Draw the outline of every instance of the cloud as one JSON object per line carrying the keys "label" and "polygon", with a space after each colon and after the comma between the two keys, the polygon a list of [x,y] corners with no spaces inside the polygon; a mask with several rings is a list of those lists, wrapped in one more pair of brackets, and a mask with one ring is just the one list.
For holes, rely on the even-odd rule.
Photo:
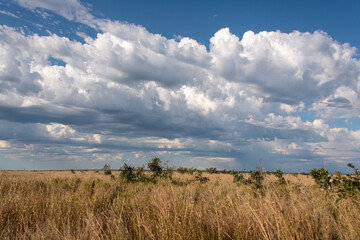
{"label": "cloud", "polygon": [[288,34],[279,32],[261,32],[257,34],[250,32],[245,33],[241,41],[238,37],[230,33],[229,29],[225,28],[217,32],[211,40],[210,50],[213,54],[213,67],[223,76],[231,81],[248,84],[255,87],[253,93],[263,95],[267,101],[276,101],[292,105],[297,104],[304,99],[311,101],[317,100],[329,96],[338,88],[344,85],[356,88],[358,81],[358,71],[359,61],[353,58],[356,50],[347,44],[341,45],[332,39],[324,32],[317,31],[312,34],[308,33],[293,32]]}
{"label": "cloud", "polygon": [[0,10],[0,13],[11,17],[18,18],[20,18],[18,16],[10,12],[2,10]]}
{"label": "cloud", "polygon": [[[312,33],[246,32],[241,38],[231,33],[228,28],[220,29],[210,40],[209,51],[205,46],[190,38],[168,39],[160,35],[151,33],[141,26],[103,19],[93,18],[89,9],[77,1],[67,1],[63,4],[53,1],[26,1],[18,0],[19,4],[29,9],[43,8],[55,12],[69,20],[84,23],[99,29],[95,38],[87,37],[81,42],[54,34],[47,36],[32,34],[26,35],[18,29],[0,26],[1,51],[0,66],[0,117],[2,125],[0,129],[1,141],[11,141],[11,145],[25,150],[24,144],[35,146],[28,151],[48,159],[53,154],[64,156],[70,161],[87,161],[93,162],[122,160],[130,156],[141,158],[148,152],[166,154],[203,164],[216,163],[223,168],[249,166],[260,159],[266,160],[269,167],[291,160],[313,164],[323,159],[335,162],[334,156],[342,155],[354,160],[358,147],[358,131],[330,127],[325,121],[335,118],[359,116],[360,67],[359,60],[355,58],[356,49],[347,44],[340,44],[322,31]],[[302,116],[314,113],[316,119],[307,119]],[[338,147],[339,140],[344,141],[345,151]],[[56,59],[63,64],[53,65],[50,59]]]}
{"label": "cloud", "polygon": [[0,148],[9,148],[11,145],[6,141],[0,140]]}
{"label": "cloud", "polygon": [[55,0],[16,0],[18,4],[24,7],[29,9],[34,10],[39,8],[49,10],[58,14],[71,21],[75,20],[80,22],[89,23],[94,19],[90,13],[90,9],[81,4],[81,2],[77,0],[64,0],[60,2]]}

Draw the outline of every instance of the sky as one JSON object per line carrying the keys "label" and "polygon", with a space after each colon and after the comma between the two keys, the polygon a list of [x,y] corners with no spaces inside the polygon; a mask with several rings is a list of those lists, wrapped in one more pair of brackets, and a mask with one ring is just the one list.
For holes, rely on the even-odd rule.
{"label": "sky", "polygon": [[359,54],[360,42],[359,21],[360,2],[355,0],[335,1],[229,1],[151,1],[17,0],[0,0],[0,169],[40,170],[49,169],[98,169],[109,163],[114,170],[125,163],[139,167],[155,157],[159,157],[173,166],[246,170],[262,167],[270,171],[278,169],[293,172],[306,172],[314,168],[326,167],[332,172],[336,170],[348,172],[347,163],[360,167],[360,65]]}

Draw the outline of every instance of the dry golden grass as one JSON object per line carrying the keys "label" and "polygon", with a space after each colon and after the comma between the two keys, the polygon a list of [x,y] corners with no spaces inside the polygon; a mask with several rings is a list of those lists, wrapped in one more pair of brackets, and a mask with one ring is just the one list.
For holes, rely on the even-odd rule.
{"label": "dry golden grass", "polygon": [[174,174],[175,184],[168,180],[161,180],[157,183],[126,183],[121,180],[118,172],[114,172],[115,180],[101,173],[90,171],[72,173],[69,171],[51,172],[2,171],[0,175],[0,239],[360,239],[360,205],[348,198],[337,203],[335,195],[319,189],[308,175],[285,175],[287,186],[277,186],[274,176],[266,176],[263,194],[249,186],[234,184],[232,175],[218,174],[203,174],[211,179],[208,183],[186,182],[194,176]]}

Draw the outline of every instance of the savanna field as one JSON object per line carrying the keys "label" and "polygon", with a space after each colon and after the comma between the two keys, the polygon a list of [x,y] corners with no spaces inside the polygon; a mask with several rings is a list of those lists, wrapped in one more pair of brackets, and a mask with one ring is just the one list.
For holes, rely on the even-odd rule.
{"label": "savanna field", "polygon": [[150,171],[144,172],[142,168],[136,169],[126,165],[119,171],[104,170],[100,171],[0,171],[0,239],[360,239],[360,194],[358,190],[358,175],[329,175],[324,169],[314,170],[310,175],[300,174],[283,174],[279,171],[271,173],[258,170],[248,173],[238,173],[234,172],[220,173],[215,170],[204,172],[183,168],[174,173],[163,167],[159,165],[149,165]]}

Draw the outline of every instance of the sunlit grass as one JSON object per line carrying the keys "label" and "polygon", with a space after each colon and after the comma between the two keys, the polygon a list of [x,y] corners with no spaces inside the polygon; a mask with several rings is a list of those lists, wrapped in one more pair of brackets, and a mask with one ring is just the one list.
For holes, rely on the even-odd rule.
{"label": "sunlit grass", "polygon": [[195,178],[190,175],[173,174],[174,181],[162,179],[155,184],[143,182],[126,183],[119,176],[119,172],[113,172],[114,180],[103,172],[77,171],[73,174],[69,171],[50,172],[2,171],[0,175],[0,239],[360,239],[360,206],[356,201],[346,199],[336,202],[337,196],[318,187],[310,176],[284,174],[288,184],[284,186],[276,185],[276,177],[266,174],[263,191],[259,191],[250,186],[233,183],[233,176],[226,174],[202,174],[211,180],[204,184],[186,180]]}

